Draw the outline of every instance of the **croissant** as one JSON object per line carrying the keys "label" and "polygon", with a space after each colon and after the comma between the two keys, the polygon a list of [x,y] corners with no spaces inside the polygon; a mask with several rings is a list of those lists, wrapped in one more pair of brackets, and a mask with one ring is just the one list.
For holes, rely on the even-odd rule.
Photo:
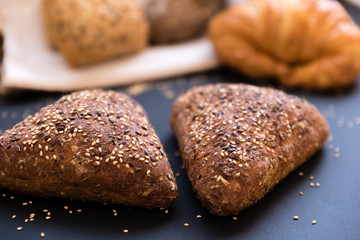
{"label": "croissant", "polygon": [[351,19],[343,7],[337,1],[327,0],[252,0],[229,8],[215,16],[209,24],[209,34],[219,56],[223,63],[255,78],[277,78],[285,87],[299,87],[316,90],[330,89],[352,85],[355,81],[360,68],[360,30]]}

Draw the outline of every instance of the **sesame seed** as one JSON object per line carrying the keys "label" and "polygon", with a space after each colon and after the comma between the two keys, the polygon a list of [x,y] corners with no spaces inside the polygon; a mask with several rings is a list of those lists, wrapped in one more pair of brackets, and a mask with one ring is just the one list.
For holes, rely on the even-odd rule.
{"label": "sesame seed", "polygon": [[293,216],[293,220],[298,220],[300,218],[297,216]]}
{"label": "sesame seed", "polygon": [[184,223],[185,228],[186,227],[189,227],[189,223]]}
{"label": "sesame seed", "polygon": [[298,174],[299,176],[303,176],[305,174],[303,172],[299,172]]}
{"label": "sesame seed", "polygon": [[27,223],[28,223],[29,219],[25,219],[24,222]]}
{"label": "sesame seed", "polygon": [[123,231],[124,233],[128,233],[129,232],[128,229],[124,229]]}
{"label": "sesame seed", "polygon": [[70,208],[68,206],[64,206],[64,209],[68,210],[66,209]]}
{"label": "sesame seed", "polygon": [[320,183],[318,181],[316,184],[316,187],[320,187]]}
{"label": "sesame seed", "polygon": [[299,193],[300,196],[303,196],[303,192],[301,190]]}
{"label": "sesame seed", "polygon": [[52,217],[50,216],[46,216],[45,219],[48,220]]}
{"label": "sesame seed", "polygon": [[12,219],[15,219],[16,217],[15,213],[13,216],[12,214]]}
{"label": "sesame seed", "polygon": [[312,182],[310,182],[310,187],[314,187],[314,183]]}
{"label": "sesame seed", "polygon": [[48,209],[44,209],[43,212],[46,212],[44,213],[48,212]]}
{"label": "sesame seed", "polygon": [[237,217],[233,216],[232,218],[235,222],[237,219]]}
{"label": "sesame seed", "polygon": [[202,218],[202,215],[198,215],[196,216],[198,219]]}
{"label": "sesame seed", "polygon": [[309,179],[312,180],[314,179],[314,176],[310,176]]}
{"label": "sesame seed", "polygon": [[165,214],[168,214],[169,210],[167,208],[165,211]]}
{"label": "sesame seed", "polygon": [[83,211],[81,209],[77,209],[78,214],[79,213]]}
{"label": "sesame seed", "polygon": [[312,223],[312,225],[315,225],[317,223],[316,220],[313,220]]}
{"label": "sesame seed", "polygon": [[24,227],[17,227],[17,231],[21,231],[23,228]]}
{"label": "sesame seed", "polygon": [[42,231],[40,235],[42,239],[43,238],[45,237],[45,233],[43,232]]}

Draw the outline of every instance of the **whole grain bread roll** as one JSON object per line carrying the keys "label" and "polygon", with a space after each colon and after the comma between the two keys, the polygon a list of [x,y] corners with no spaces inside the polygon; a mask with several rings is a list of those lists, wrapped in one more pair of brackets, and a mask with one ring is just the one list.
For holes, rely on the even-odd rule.
{"label": "whole grain bread roll", "polygon": [[279,182],[321,148],[329,133],[328,124],[316,108],[305,100],[273,89],[240,84],[219,84],[196,87],[187,91],[176,100],[172,110],[171,123],[178,141],[185,169],[195,192],[203,205],[216,215],[225,216],[238,213],[245,208],[257,202]]}
{"label": "whole grain bread roll", "polygon": [[64,197],[85,200],[89,200],[153,208],[167,207],[178,197],[176,181],[162,146],[142,107],[136,102],[127,96],[113,91],[93,90],[77,92],[65,96],[55,103],[43,108],[37,113],[27,118],[3,134],[0,138],[0,188],[5,188],[16,192],[48,197]]}
{"label": "whole grain bread roll", "polygon": [[46,34],[51,45],[62,53],[69,64],[74,67],[78,67],[109,59],[118,56],[137,52],[142,50],[148,45],[148,25],[144,14],[141,7],[137,1],[120,0],[109,0],[105,1],[99,0],[43,0],[43,15]]}
{"label": "whole grain bread roll", "polygon": [[151,40],[156,43],[164,44],[165,43],[173,43],[190,39],[198,36],[202,33],[204,33],[209,19],[223,7],[225,0],[138,0],[142,5],[147,17],[150,27]]}

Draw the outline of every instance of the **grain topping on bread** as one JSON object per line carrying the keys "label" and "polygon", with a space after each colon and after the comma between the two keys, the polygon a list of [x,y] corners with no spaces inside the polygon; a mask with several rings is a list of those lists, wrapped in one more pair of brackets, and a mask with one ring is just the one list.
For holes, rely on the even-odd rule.
{"label": "grain topping on bread", "polygon": [[0,187],[5,188],[18,192],[42,196],[75,198],[76,199],[101,201],[153,208],[167,207],[177,198],[177,188],[174,176],[162,146],[142,107],[135,101],[123,94],[110,91],[92,90],[72,93],[63,97],[55,103],[43,108],[37,113],[27,118],[6,132],[0,138]]}
{"label": "grain topping on bread", "polygon": [[327,122],[313,105],[304,100],[277,90],[241,84],[219,84],[196,87],[187,91],[174,102],[171,123],[178,141],[185,169],[195,192],[203,205],[216,215],[224,216],[234,214],[255,203],[259,200],[294,169],[303,163],[321,148],[329,133]]}

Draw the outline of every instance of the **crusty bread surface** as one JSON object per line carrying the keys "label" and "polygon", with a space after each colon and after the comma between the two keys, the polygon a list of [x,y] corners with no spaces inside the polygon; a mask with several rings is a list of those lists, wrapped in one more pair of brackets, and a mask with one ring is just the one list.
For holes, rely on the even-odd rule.
{"label": "crusty bread surface", "polygon": [[112,91],[94,90],[85,90],[64,96],[55,103],[45,107],[35,114],[26,118],[11,129],[6,131],[0,138],[0,188],[5,188],[16,192],[48,197],[64,197],[85,200],[90,200],[152,208],[168,207],[177,197],[177,190],[176,181],[160,141],[141,106],[131,98],[123,94]]}
{"label": "crusty bread surface", "polygon": [[171,123],[178,141],[185,169],[193,188],[202,204],[215,215],[224,216],[238,213],[245,208],[257,202],[279,182],[321,148],[329,133],[328,124],[315,107],[305,100],[285,93],[281,91],[263,87],[258,87],[242,84],[216,84],[196,87],[182,94],[175,102],[172,110]]}

